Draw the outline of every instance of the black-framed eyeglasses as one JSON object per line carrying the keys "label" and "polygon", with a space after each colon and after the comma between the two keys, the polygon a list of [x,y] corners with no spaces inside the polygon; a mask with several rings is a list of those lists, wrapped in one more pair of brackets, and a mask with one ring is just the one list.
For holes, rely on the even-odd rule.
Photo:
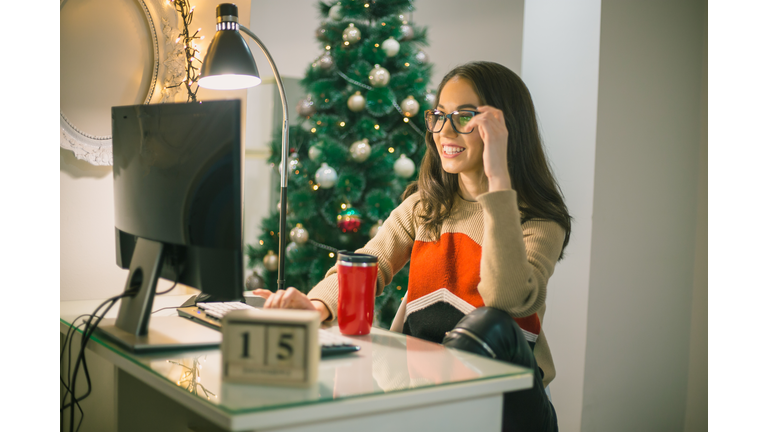
{"label": "black-framed eyeglasses", "polygon": [[466,126],[473,117],[480,112],[469,110],[460,110],[447,114],[439,110],[428,110],[424,112],[426,126],[428,131],[434,133],[439,133],[445,125],[447,119],[449,120],[455,132],[461,134],[470,134],[475,128],[469,129]]}

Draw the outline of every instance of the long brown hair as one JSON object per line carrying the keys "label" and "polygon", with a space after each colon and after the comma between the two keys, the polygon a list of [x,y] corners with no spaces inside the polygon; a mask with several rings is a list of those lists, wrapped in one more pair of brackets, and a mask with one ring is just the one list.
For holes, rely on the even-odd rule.
{"label": "long brown hair", "polygon": [[[553,175],[544,152],[532,100],[529,91],[517,74],[502,65],[491,62],[471,62],[455,68],[444,77],[437,90],[438,101],[443,88],[452,77],[464,78],[472,84],[482,104],[495,107],[503,112],[508,135],[508,168],[513,185],[517,192],[518,205],[522,213],[522,222],[534,219],[544,219],[556,221],[565,231],[564,250],[569,241],[572,219],[563,200],[562,192]],[[443,221],[450,215],[455,198],[459,191],[458,174],[452,174],[443,170],[441,160],[431,132],[426,132],[427,150],[421,164],[419,179],[408,186],[403,195],[403,199],[419,191],[421,208],[418,214],[433,240],[438,239]],[[559,259],[563,257],[562,250]]]}

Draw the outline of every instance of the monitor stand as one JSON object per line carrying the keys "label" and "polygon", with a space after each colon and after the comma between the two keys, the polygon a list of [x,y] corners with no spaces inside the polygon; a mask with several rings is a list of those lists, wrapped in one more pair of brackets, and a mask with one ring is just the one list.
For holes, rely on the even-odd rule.
{"label": "monitor stand", "polygon": [[221,333],[181,317],[155,317],[149,322],[157,283],[163,263],[165,246],[159,242],[138,238],[131,261],[130,269],[126,284],[125,291],[133,291],[137,293],[120,299],[120,307],[117,319],[104,319],[96,330],[98,334],[105,335],[125,348],[134,352],[144,352],[168,350],[190,350],[217,347],[221,342]]}

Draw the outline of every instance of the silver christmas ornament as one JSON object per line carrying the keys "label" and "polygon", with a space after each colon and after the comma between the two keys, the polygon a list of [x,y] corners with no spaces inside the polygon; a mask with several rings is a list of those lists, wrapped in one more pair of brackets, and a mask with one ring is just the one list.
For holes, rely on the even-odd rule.
{"label": "silver christmas ornament", "polygon": [[337,3],[337,4],[331,7],[329,11],[329,16],[332,20],[339,21],[343,19],[342,7],[341,4]]}
{"label": "silver christmas ornament", "polygon": [[399,42],[392,37],[390,37],[384,41],[381,45],[385,53],[388,57],[392,57],[396,56],[399,52],[400,46]]}
{"label": "silver christmas ornament", "polygon": [[403,113],[406,117],[413,117],[417,115],[419,110],[419,104],[417,100],[412,96],[410,95],[400,103],[400,108],[402,109]]}
{"label": "silver christmas ornament", "polygon": [[348,98],[347,104],[349,109],[354,112],[358,112],[364,109],[366,104],[366,100],[364,96],[362,96],[360,91],[357,92]]}
{"label": "silver christmas ornament", "polygon": [[315,181],[321,188],[328,189],[334,187],[338,179],[338,175],[336,171],[326,163],[322,163],[315,176]]}
{"label": "silver christmas ornament", "polygon": [[371,148],[368,139],[364,139],[359,141],[354,142],[349,148],[350,154],[353,160],[360,163],[366,161],[369,157],[371,153]]}
{"label": "silver christmas ornament", "polygon": [[318,59],[317,63],[323,70],[327,70],[331,69],[334,65],[334,61],[331,55],[327,52],[326,52]]}
{"label": "silver christmas ornament", "polygon": [[343,31],[342,37],[344,41],[345,41],[347,45],[356,43],[356,42],[360,41],[361,37],[362,37],[361,32],[357,27],[355,27],[354,23],[350,23],[348,27]]}
{"label": "silver christmas ornament", "polygon": [[315,34],[317,39],[319,40],[326,41],[327,39],[327,29],[322,24],[321,26],[317,28]]}
{"label": "silver christmas ornament", "polygon": [[436,100],[436,95],[431,91],[424,96],[424,98],[428,107],[428,109],[432,109],[435,108]]}
{"label": "silver christmas ornament", "polygon": [[300,247],[294,242],[290,242],[286,247],[285,254],[286,252],[286,258],[291,259],[293,259],[292,254],[293,256],[294,252]]}
{"label": "silver christmas ornament", "polygon": [[296,109],[299,116],[304,117],[308,117],[312,115],[316,112],[316,108],[314,103],[311,98],[311,95],[309,95],[304,99],[303,99],[297,104]]}
{"label": "silver christmas ornament", "polygon": [[404,24],[400,26],[401,35],[400,40],[403,41],[407,41],[411,40],[414,36],[414,31],[412,27],[406,22],[404,22]]}
{"label": "silver christmas ornament", "polygon": [[415,165],[413,161],[408,158],[405,154],[402,154],[395,163],[394,166],[395,173],[400,177],[405,178],[410,178],[414,174],[415,170]]}
{"label": "silver christmas ornament", "polygon": [[379,229],[383,226],[383,222],[382,220],[378,220],[378,221],[369,231],[369,237],[372,238],[376,236],[379,231]]}
{"label": "silver christmas ornament", "polygon": [[303,226],[300,222],[290,231],[290,239],[294,242],[298,244],[304,244],[308,241],[309,237],[309,233]]}
{"label": "silver christmas ornament", "polygon": [[370,71],[369,76],[369,81],[372,86],[378,88],[383,87],[387,85],[390,79],[390,75],[388,71],[384,68],[377,64],[373,67],[375,68]]}
{"label": "silver christmas ornament", "polygon": [[248,276],[245,283],[246,289],[252,291],[258,289],[262,289],[266,288],[266,283],[264,279],[254,270],[251,275]]}
{"label": "silver christmas ornament", "polygon": [[309,158],[313,161],[317,162],[320,158],[322,155],[322,151],[318,146],[314,145],[309,148],[308,152]]}
{"label": "silver christmas ornament", "polygon": [[278,257],[271,249],[263,259],[263,263],[266,270],[273,271],[277,270],[278,264]]}
{"label": "silver christmas ornament", "polygon": [[415,59],[419,64],[423,64],[428,63],[429,59],[428,55],[423,51],[421,50],[415,54]]}

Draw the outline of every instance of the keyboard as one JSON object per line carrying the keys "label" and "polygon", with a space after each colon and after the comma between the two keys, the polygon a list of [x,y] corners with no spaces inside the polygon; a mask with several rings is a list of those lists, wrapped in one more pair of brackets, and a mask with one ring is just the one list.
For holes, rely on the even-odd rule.
{"label": "keyboard", "polygon": [[[216,330],[221,330],[221,321],[228,312],[239,309],[260,310],[260,309],[241,302],[200,302],[195,306],[183,307],[177,308],[178,315],[182,317],[188,318],[197,323],[207,326]],[[319,329],[319,342],[321,346],[321,357],[327,357],[359,351],[360,347],[352,339],[336,334],[324,329]]]}

